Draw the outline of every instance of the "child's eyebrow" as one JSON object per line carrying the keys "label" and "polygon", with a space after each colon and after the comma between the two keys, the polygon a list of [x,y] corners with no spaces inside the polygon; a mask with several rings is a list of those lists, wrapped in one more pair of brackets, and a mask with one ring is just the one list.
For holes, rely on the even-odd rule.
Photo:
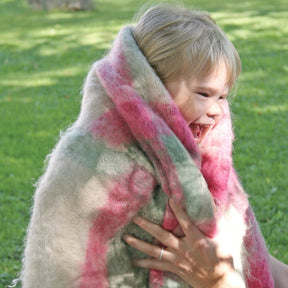
{"label": "child's eyebrow", "polygon": [[198,86],[194,89],[199,90],[204,90],[211,93],[216,93],[217,91],[217,90],[211,87],[203,86]]}
{"label": "child's eyebrow", "polygon": [[208,90],[212,92],[215,92],[217,90],[215,89],[214,88],[203,85],[198,85],[200,86],[196,86],[196,89],[201,89]]}
{"label": "child's eyebrow", "polygon": [[[203,92],[203,90],[212,94],[215,94],[219,92],[218,90],[212,87],[202,86],[198,86],[194,89],[198,90],[202,90]],[[229,88],[227,85],[224,90],[224,93],[222,94],[228,94],[229,92]]]}

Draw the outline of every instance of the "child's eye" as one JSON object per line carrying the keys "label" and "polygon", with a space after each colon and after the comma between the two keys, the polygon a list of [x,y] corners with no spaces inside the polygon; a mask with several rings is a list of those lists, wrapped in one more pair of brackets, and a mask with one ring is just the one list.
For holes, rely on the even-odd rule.
{"label": "child's eye", "polygon": [[205,92],[198,92],[198,94],[204,97],[209,97],[209,94]]}

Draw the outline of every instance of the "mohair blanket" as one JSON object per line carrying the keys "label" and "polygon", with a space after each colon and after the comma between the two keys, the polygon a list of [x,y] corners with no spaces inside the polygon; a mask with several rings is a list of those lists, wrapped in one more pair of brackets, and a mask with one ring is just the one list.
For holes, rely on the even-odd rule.
{"label": "mohair blanket", "polygon": [[[49,158],[47,169],[39,181],[35,193],[33,211],[27,235],[22,274],[23,288],[88,288],[183,287],[190,287],[174,275],[132,267],[130,258],[148,257],[125,244],[122,239],[123,233],[129,233],[141,239],[152,242],[153,238],[130,221],[138,213],[172,231],[179,225],[167,204],[168,197],[172,197],[184,203],[191,218],[209,237],[219,237],[231,246],[236,267],[244,276],[248,288],[274,287],[264,241],[245,194],[238,180],[232,165],[232,146],[233,136],[228,104],[224,105],[224,115],[198,148],[191,132],[167,91],[139,49],[134,39],[131,27],[125,27],[119,32],[112,49],[107,56],[93,65],[85,83],[81,112],[78,119],[63,135]],[[217,205],[213,214],[213,199]]]}

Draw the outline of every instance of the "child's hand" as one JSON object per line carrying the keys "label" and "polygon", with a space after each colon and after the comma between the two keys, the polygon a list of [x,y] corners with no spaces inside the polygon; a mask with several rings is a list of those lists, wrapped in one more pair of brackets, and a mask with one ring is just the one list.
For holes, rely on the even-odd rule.
{"label": "child's hand", "polygon": [[153,245],[128,235],[124,235],[124,240],[133,247],[152,257],[147,259],[137,260],[133,260],[134,265],[140,267],[172,272],[178,275],[187,283],[195,288],[205,287],[210,288],[223,287],[227,288],[231,287],[245,287],[244,282],[238,274],[234,271],[233,260],[230,255],[218,255],[220,244],[206,236],[192,223],[186,211],[172,200],[170,200],[169,204],[177,219],[185,235],[182,239],[178,237],[159,226],[141,217],[137,216],[133,220],[136,224],[153,236],[164,246],[164,251],[160,245]]}

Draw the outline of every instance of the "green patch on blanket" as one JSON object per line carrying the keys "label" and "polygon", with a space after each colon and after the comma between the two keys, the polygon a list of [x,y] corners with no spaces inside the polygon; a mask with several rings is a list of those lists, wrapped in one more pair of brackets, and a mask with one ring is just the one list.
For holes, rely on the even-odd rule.
{"label": "green patch on blanket", "polygon": [[182,187],[186,205],[188,213],[193,220],[206,219],[211,219],[213,216],[213,211],[211,199],[211,195],[206,184],[205,180],[197,166],[195,164],[194,160],[189,155],[187,150],[183,149],[183,145],[178,145],[179,141],[174,135],[170,136],[165,135],[161,137],[161,138],[165,145],[167,152],[175,164],[179,179]]}
{"label": "green patch on blanket", "polygon": [[84,131],[79,129],[79,130],[74,129],[74,130],[69,132],[64,136],[63,141],[62,148],[65,156],[72,158],[80,164],[88,168],[95,170],[101,156],[106,148],[100,141],[96,141],[88,134]]}

